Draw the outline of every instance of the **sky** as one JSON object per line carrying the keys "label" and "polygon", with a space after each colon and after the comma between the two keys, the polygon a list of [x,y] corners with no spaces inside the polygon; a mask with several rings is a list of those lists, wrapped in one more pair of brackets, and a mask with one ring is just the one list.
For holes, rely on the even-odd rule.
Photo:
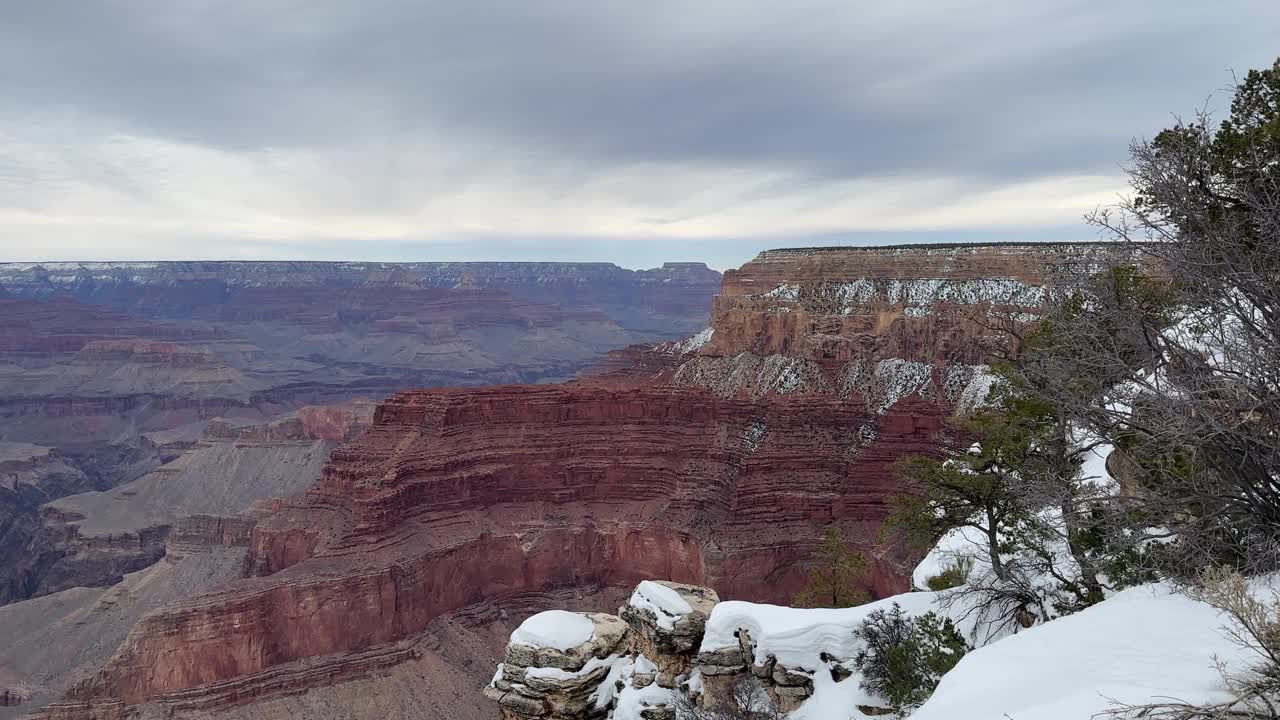
{"label": "sky", "polygon": [[1124,194],[1127,145],[1203,108],[1221,112],[1229,100],[1232,73],[1270,65],[1280,53],[1280,5],[1273,0],[1070,0],[862,2],[855,0],[507,0],[44,0],[0,3],[0,261],[184,259],[519,260],[611,261],[631,268],[698,259],[720,269],[736,266],[769,247],[944,241],[1095,239],[1081,215]]}

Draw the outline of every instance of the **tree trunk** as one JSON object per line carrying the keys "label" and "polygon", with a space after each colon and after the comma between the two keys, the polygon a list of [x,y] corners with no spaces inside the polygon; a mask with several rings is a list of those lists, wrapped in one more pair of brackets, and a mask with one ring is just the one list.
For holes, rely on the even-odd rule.
{"label": "tree trunk", "polygon": [[1003,581],[1007,580],[1008,576],[1000,556],[998,530],[995,511],[993,507],[989,506],[986,508],[987,522],[986,532],[988,541],[988,550],[993,573],[997,579]]}
{"label": "tree trunk", "polygon": [[1103,589],[1098,577],[1098,572],[1095,564],[1080,545],[1078,538],[1079,531],[1072,505],[1069,499],[1064,499],[1061,508],[1069,552],[1079,567],[1080,571],[1081,583],[1085,590],[1085,597],[1081,598],[1089,604],[1097,603],[1104,599]]}

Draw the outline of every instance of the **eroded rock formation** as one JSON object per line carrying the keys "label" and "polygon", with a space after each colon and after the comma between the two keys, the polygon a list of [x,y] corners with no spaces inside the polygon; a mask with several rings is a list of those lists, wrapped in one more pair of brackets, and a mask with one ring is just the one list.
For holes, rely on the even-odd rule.
{"label": "eroded rock formation", "polygon": [[228,544],[216,537],[237,538],[236,544],[247,545],[252,522],[233,517],[254,508],[257,503],[303,492],[319,474],[334,446],[353,439],[370,426],[374,406],[367,400],[337,406],[305,406],[292,417],[268,423],[247,424],[218,419],[210,421],[202,436],[171,461],[134,480],[107,490],[75,494],[49,502],[40,509],[40,523],[32,542],[40,547],[41,563],[22,576],[30,596],[40,596],[77,586],[107,586],[163,557],[178,532],[180,542],[189,544],[203,532],[208,536],[196,544]]}
{"label": "eroded rock formation", "polygon": [[713,589],[663,581],[642,581],[616,615],[549,610],[525,620],[512,634],[496,674],[484,690],[484,695],[498,703],[501,720],[589,720],[611,716],[649,720],[676,720],[673,692],[689,693],[689,681],[697,675],[696,663],[705,625],[718,597]]}
{"label": "eroded rock formation", "polygon": [[[851,679],[856,655],[853,631],[863,614],[761,606],[738,602],[721,605],[714,589],[660,581],[642,581],[616,615],[549,610],[528,619],[511,634],[503,659],[482,695],[496,703],[500,720],[596,720],[607,717],[629,720],[677,720],[683,707],[736,716],[744,700],[758,707],[765,699],[771,707],[786,713],[799,709],[820,685],[828,688]],[[893,711],[872,705],[859,705],[864,715],[888,715]],[[763,616],[777,626],[766,630],[759,625]],[[770,642],[762,645],[752,632],[768,637]]]}

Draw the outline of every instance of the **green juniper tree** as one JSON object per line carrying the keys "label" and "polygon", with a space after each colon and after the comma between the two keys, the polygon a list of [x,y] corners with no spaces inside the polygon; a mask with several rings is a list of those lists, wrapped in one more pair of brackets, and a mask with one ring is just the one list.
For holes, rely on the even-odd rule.
{"label": "green juniper tree", "polygon": [[867,563],[863,555],[846,544],[843,533],[839,528],[829,527],[824,532],[810,561],[810,569],[806,586],[792,598],[792,604],[801,607],[821,607],[838,608],[854,606],[868,602],[869,597],[861,588],[867,574]]}
{"label": "green juniper tree", "polygon": [[908,713],[923,704],[935,690],[941,677],[955,666],[970,648],[950,618],[930,612],[914,617],[906,614],[899,604],[895,603],[889,608],[874,611],[853,631],[862,648],[854,659],[854,665],[861,674],[860,687],[870,693],[883,699],[898,714]]}
{"label": "green juniper tree", "polygon": [[962,433],[982,439],[968,450],[950,452],[941,457],[910,456],[898,461],[897,472],[909,483],[910,491],[895,497],[888,525],[890,531],[899,533],[918,548],[927,549],[949,530],[966,527],[976,529],[985,539],[984,551],[994,577],[1001,580],[1009,579],[1002,552],[1004,540],[1027,513],[1021,494],[1021,480],[1016,470],[1024,464],[1037,431],[1021,417],[994,410],[983,410],[959,421],[956,426]]}

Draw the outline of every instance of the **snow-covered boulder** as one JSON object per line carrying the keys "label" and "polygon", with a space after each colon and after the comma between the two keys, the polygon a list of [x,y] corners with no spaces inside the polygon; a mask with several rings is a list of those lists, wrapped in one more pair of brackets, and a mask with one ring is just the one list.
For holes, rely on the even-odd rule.
{"label": "snow-covered boulder", "polygon": [[657,665],[656,683],[670,689],[676,686],[678,677],[689,673],[697,650],[701,643],[705,625],[710,614],[719,601],[718,595],[709,588],[663,581],[643,581],[636,587],[627,604],[619,609],[619,614],[632,630],[630,645],[634,652],[652,659]]}
{"label": "snow-covered boulder", "polygon": [[675,720],[674,691],[692,679],[693,661],[709,614],[719,599],[710,588],[660,581],[646,581],[639,584],[618,615],[548,611],[530,617],[512,633],[503,661],[484,695],[498,702],[503,720],[591,720],[608,717],[614,720]]}
{"label": "snow-covered boulder", "polygon": [[580,669],[587,660],[607,654],[617,646],[627,629],[626,624],[614,615],[595,613],[576,613],[557,610],[552,610],[536,614],[527,619],[512,633],[507,650],[507,661],[520,666],[554,668],[569,670]]}
{"label": "snow-covered boulder", "polygon": [[512,634],[502,663],[484,694],[498,703],[504,720],[529,720],[533,718],[552,718],[558,720],[604,717],[609,702],[601,699],[597,690],[613,671],[623,652],[627,625],[614,615],[591,613],[576,613],[554,610],[536,614],[523,622]]}

